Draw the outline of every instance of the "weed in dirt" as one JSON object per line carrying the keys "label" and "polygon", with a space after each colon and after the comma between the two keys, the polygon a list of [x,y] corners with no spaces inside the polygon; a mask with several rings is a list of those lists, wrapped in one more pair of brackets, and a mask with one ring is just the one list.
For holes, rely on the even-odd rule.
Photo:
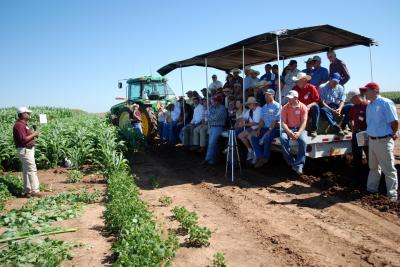
{"label": "weed in dirt", "polygon": [[68,170],[67,178],[65,182],[68,183],[75,183],[81,181],[82,177],[83,177],[82,173],[78,170],[70,170],[69,172]]}
{"label": "weed in dirt", "polygon": [[59,266],[63,260],[69,259],[67,260],[73,259],[69,251],[73,245],[63,242],[65,241],[54,240],[46,238],[47,239],[34,241],[28,240],[20,242],[13,242],[8,245],[8,247],[0,251],[0,264],[3,266],[26,266],[28,265],[38,267],[46,266],[47,267]]}
{"label": "weed in dirt", "polygon": [[171,205],[173,201],[171,197],[164,195],[159,198],[159,202],[164,206],[166,207]]}
{"label": "weed in dirt", "polygon": [[5,202],[13,197],[11,193],[8,190],[7,186],[3,184],[0,184],[0,210],[3,210],[5,206]]}
{"label": "weed in dirt", "polygon": [[189,230],[189,236],[187,240],[190,245],[194,247],[206,247],[210,245],[209,240],[211,236],[211,231],[206,227],[201,227],[197,225],[193,225]]}
{"label": "weed in dirt", "polygon": [[225,258],[224,253],[220,252],[218,252],[213,255],[213,267],[227,267],[225,260]]}

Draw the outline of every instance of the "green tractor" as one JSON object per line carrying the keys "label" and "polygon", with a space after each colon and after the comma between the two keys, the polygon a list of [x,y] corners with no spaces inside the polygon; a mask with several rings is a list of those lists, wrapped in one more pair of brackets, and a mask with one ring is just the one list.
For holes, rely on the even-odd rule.
{"label": "green tractor", "polygon": [[[167,83],[167,79],[164,77],[159,77],[146,76],[142,77],[129,79],[126,82],[126,98],[115,98],[118,100],[123,100],[125,101],[111,107],[110,111],[113,123],[121,128],[130,127],[130,118],[131,108],[133,104],[138,104],[141,112],[143,135],[148,138],[154,137],[157,133],[157,113],[162,103],[165,106],[174,99],[175,95],[174,93]],[[123,88],[122,82],[118,82],[118,88]]]}

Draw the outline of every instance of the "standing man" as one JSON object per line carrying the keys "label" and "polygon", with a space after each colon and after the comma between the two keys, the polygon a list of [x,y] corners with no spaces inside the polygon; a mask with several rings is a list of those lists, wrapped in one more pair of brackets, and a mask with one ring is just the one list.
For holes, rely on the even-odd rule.
{"label": "standing man", "polygon": [[341,77],[340,78],[340,85],[344,86],[349,80],[350,79],[350,75],[346,66],[344,62],[338,59],[337,59],[335,51],[329,51],[328,53],[327,51],[327,56],[330,62],[331,62],[329,68],[329,74],[331,75],[334,73],[339,73]]}
{"label": "standing man", "polygon": [[224,129],[226,121],[227,116],[227,112],[224,106],[222,105],[223,101],[223,96],[213,96],[213,106],[210,107],[208,120],[209,128],[208,132],[209,136],[207,152],[205,160],[203,164],[207,164],[212,165],[216,163],[217,157],[217,152],[218,140],[220,136]]}
{"label": "standing man", "polygon": [[272,76],[274,76],[272,72],[271,73],[272,69],[272,68],[271,64],[266,64],[265,67],[265,74],[260,77],[260,80],[263,80],[269,82],[273,83],[271,82],[272,80]]}
{"label": "standing man", "polygon": [[213,74],[212,77],[212,82],[209,86],[209,91],[216,90],[220,88],[223,88],[223,85],[221,81],[219,81],[216,74]]}
{"label": "standing man", "polygon": [[18,115],[18,119],[15,124],[13,130],[13,136],[19,158],[21,160],[22,164],[23,175],[25,196],[29,198],[30,197],[40,197],[39,188],[39,181],[37,175],[37,169],[35,161],[35,138],[39,136],[39,131],[32,131],[29,127],[27,123],[30,120],[32,111],[24,107],[20,107],[17,111]]}
{"label": "standing man", "polygon": [[[285,159],[288,165],[299,175],[303,174],[303,168],[305,163],[306,157],[306,151],[305,130],[307,122],[308,111],[306,105],[299,101],[298,96],[299,98],[298,92],[294,90],[291,90],[286,97],[289,99],[287,104],[282,108],[281,115],[281,119],[283,131],[282,130],[281,136],[282,152]],[[293,158],[291,151],[290,144],[290,140],[295,140],[298,144],[298,148],[297,157]]]}
{"label": "standing man", "polygon": [[243,85],[243,78],[240,76],[239,75],[241,72],[241,70],[237,68],[233,68],[235,69],[232,69],[233,78],[232,80],[233,88],[233,93],[235,97],[235,99],[242,99],[243,97],[243,89],[242,91]]}
{"label": "standing man", "polygon": [[298,91],[298,100],[307,106],[308,114],[312,119],[310,135],[312,137],[316,137],[317,135],[318,126],[320,113],[319,103],[320,99],[318,91],[315,86],[307,82],[311,79],[311,76],[307,75],[301,71],[297,76],[292,79],[296,82],[296,86],[292,89]]}
{"label": "standing man", "polygon": [[327,69],[323,67],[321,67],[321,59],[319,56],[315,56],[312,58],[313,66],[313,70],[311,74],[312,78],[311,77],[310,83],[316,87],[319,88],[321,85],[322,84],[327,82],[329,77],[329,74]]}
{"label": "standing man", "polygon": [[367,185],[367,191],[371,193],[376,193],[378,190],[382,170],[385,175],[385,179],[387,190],[387,195],[391,201],[397,201],[398,195],[397,196],[398,182],[397,171],[394,165],[395,164],[393,151],[394,147],[394,142],[398,137],[398,132],[399,124],[398,117],[394,103],[390,100],[379,95],[380,88],[377,83],[372,82],[359,89],[366,90],[366,97],[370,102],[367,107],[366,113],[367,129],[367,133],[369,137],[369,166],[370,170]]}
{"label": "standing man", "polygon": [[142,136],[143,135],[142,124],[142,120],[141,113],[139,109],[139,105],[135,103],[132,106],[130,114],[131,125],[134,130],[134,131],[138,136]]}
{"label": "standing man", "polygon": [[257,162],[254,166],[255,168],[259,168],[268,162],[271,154],[271,145],[274,138],[279,137],[279,124],[281,107],[279,103],[274,100],[275,91],[271,89],[264,90],[266,104],[262,107],[261,112],[261,119],[257,130],[250,139],[252,146],[254,149]]}
{"label": "standing man", "polygon": [[275,90],[275,92],[277,88],[276,83],[277,80],[279,75],[278,76],[279,69],[277,64],[274,64],[272,67],[271,81],[272,85],[271,83],[271,89]]}

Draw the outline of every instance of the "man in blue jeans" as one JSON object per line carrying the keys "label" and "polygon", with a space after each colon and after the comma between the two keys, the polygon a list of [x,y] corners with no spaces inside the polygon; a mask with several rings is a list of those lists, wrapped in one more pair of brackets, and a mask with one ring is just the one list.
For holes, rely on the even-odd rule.
{"label": "man in blue jeans", "polygon": [[[306,143],[305,139],[306,137],[305,130],[307,122],[308,112],[307,106],[298,100],[298,92],[292,89],[286,96],[289,100],[287,104],[282,108],[281,115],[282,130],[281,137],[282,153],[288,165],[299,175],[303,174],[303,168],[305,163],[306,157]],[[298,145],[297,157],[294,158],[291,153],[290,141],[296,141]]]}
{"label": "man in blue jeans", "polygon": [[218,140],[220,136],[224,129],[226,121],[227,116],[227,112],[226,108],[222,105],[223,101],[222,96],[218,95],[213,97],[213,105],[209,109],[208,123],[209,127],[208,134],[209,134],[208,145],[205,161],[202,163],[212,165],[216,163],[217,156]]}
{"label": "man in blue jeans", "polygon": [[[344,105],[345,97],[344,87],[339,84],[340,80],[340,73],[334,73],[331,77],[329,81],[325,86],[320,89],[320,96],[321,106],[320,112],[322,117],[328,122],[330,126],[334,128],[336,134],[343,136],[344,134],[343,129],[348,125],[349,119],[348,114],[353,105],[352,104]],[[336,122],[335,116],[343,116],[342,126],[340,128]]]}
{"label": "man in blue jeans", "polygon": [[275,91],[271,89],[266,89],[264,93],[266,104],[262,107],[261,114],[261,119],[258,125],[258,129],[251,138],[251,144],[255,152],[256,160],[257,160],[254,166],[255,168],[259,168],[268,162],[271,154],[271,145],[274,138],[279,137],[279,125],[281,106],[279,103],[274,100]]}

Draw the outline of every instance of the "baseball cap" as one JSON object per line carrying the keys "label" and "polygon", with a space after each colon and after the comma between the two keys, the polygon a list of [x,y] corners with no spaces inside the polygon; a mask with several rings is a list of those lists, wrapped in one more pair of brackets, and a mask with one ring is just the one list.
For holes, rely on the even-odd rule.
{"label": "baseball cap", "polygon": [[298,98],[298,92],[294,90],[293,90],[289,91],[289,93],[285,96],[290,99],[294,98]]}
{"label": "baseball cap", "polygon": [[315,56],[311,59],[314,61],[316,61],[321,62],[321,58],[319,56]]}
{"label": "baseball cap", "polygon": [[295,60],[290,60],[289,65],[296,64],[297,64],[297,61]]}
{"label": "baseball cap", "polygon": [[373,90],[378,91],[380,90],[380,86],[376,83],[375,82],[371,82],[367,84],[363,87],[359,88],[361,90],[366,90],[370,89]]}
{"label": "baseball cap", "polygon": [[331,80],[336,81],[338,83],[339,83],[341,79],[341,75],[340,74],[336,72],[337,73],[333,73],[331,76]]}
{"label": "baseball cap", "polygon": [[268,89],[264,91],[264,94],[275,95],[275,91],[272,89]]}
{"label": "baseball cap", "polygon": [[26,107],[19,107],[17,110],[17,114],[27,113],[31,113],[33,112]]}

